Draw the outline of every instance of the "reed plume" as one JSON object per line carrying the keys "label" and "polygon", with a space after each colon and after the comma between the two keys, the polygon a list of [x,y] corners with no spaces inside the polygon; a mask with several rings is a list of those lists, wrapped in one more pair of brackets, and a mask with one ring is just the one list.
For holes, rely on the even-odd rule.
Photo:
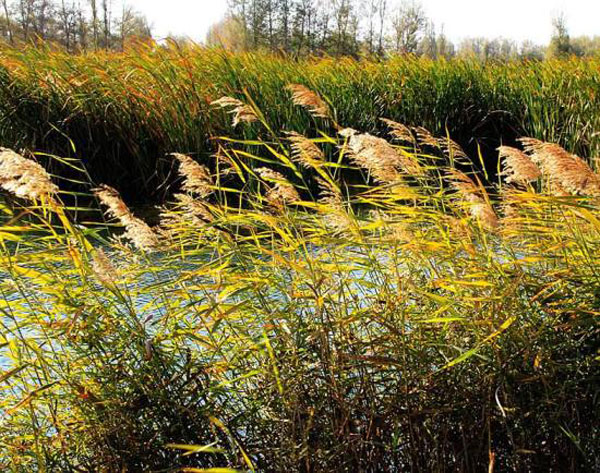
{"label": "reed plume", "polygon": [[215,105],[221,108],[232,108],[228,113],[233,114],[233,120],[232,124],[234,128],[240,123],[244,122],[247,123],[252,123],[258,121],[258,116],[252,107],[235,98],[225,96],[212,102],[211,105]]}
{"label": "reed plume", "polygon": [[423,175],[423,170],[416,160],[410,156],[398,151],[385,140],[368,134],[360,134],[358,135],[352,135],[349,140],[350,155],[352,159],[358,166],[367,170],[373,177],[377,181],[383,183],[392,183],[400,181],[403,173],[410,175]]}
{"label": "reed plume", "polygon": [[140,219],[134,216],[115,189],[106,185],[102,185],[92,191],[102,204],[107,207],[107,214],[112,217],[117,219],[126,230],[124,236],[133,242],[138,249],[146,251],[150,251],[158,248],[159,244],[157,236],[151,228],[144,222]]}
{"label": "reed plume", "polygon": [[360,133],[356,130],[352,128],[345,128],[340,130],[339,129],[338,134],[341,136],[345,138],[349,138],[352,136],[359,134]]}
{"label": "reed plume", "polygon": [[502,233],[505,238],[521,238],[525,226],[529,221],[526,217],[525,219],[522,211],[526,208],[524,205],[527,194],[514,187],[510,187],[503,189],[501,196],[501,202],[500,207],[502,215]]}
{"label": "reed plume", "polygon": [[34,161],[24,157],[7,148],[0,148],[0,187],[18,197],[32,200],[36,200],[45,197],[51,197],[58,192],[58,188],[52,181],[49,174],[41,165]]}
{"label": "reed plume", "polygon": [[332,190],[330,191],[324,191],[318,202],[323,206],[319,208],[322,215],[322,221],[326,228],[334,235],[356,234],[359,230],[355,222],[350,216],[340,193]]}
{"label": "reed plume", "polygon": [[293,160],[300,163],[304,168],[314,168],[318,167],[324,163],[325,159],[323,152],[313,141],[298,133],[294,132],[288,132],[288,138],[291,143],[292,155]]}
{"label": "reed plume", "polygon": [[468,207],[472,217],[479,221],[486,230],[495,230],[499,225],[499,220],[493,208],[490,203],[487,193],[483,187],[478,185],[470,178],[465,174],[457,170],[453,169],[448,172],[448,176],[453,187],[462,200]]}
{"label": "reed plume", "polygon": [[412,127],[417,137],[418,143],[423,146],[424,145],[440,149],[440,142],[430,131],[423,127],[419,126],[420,127]]}
{"label": "reed plume", "polygon": [[504,176],[507,183],[514,183],[524,185],[536,180],[541,176],[541,172],[537,165],[524,153],[518,149],[507,146],[500,146],[498,149],[500,158],[505,168],[500,175]]}
{"label": "reed plume", "polygon": [[445,153],[453,158],[459,158],[469,159],[466,153],[460,145],[450,138],[446,137],[447,138],[441,138],[437,139],[439,145]]}
{"label": "reed plume", "polygon": [[213,190],[213,181],[209,169],[205,166],[198,163],[188,156],[177,153],[171,154],[180,162],[179,170],[179,174],[184,178],[183,189],[191,194],[195,194],[202,198],[204,198],[211,194]]}
{"label": "reed plume", "polygon": [[205,202],[196,199],[186,194],[175,194],[174,197],[178,205],[183,212],[178,214],[178,220],[189,217],[190,217],[195,225],[202,226],[214,220],[213,216]]}
{"label": "reed plume", "polygon": [[201,229],[214,220],[214,218],[209,209],[207,203],[203,200],[197,199],[187,194],[174,194],[175,208],[163,208],[160,214],[160,234],[168,238],[180,237],[185,228]]}
{"label": "reed plume", "polygon": [[536,153],[544,147],[546,143],[540,140],[530,137],[522,137],[517,140],[521,143],[525,152],[532,155]]}
{"label": "reed plume", "polygon": [[538,164],[541,169],[543,175],[547,177],[551,185],[560,190],[564,190],[572,194],[600,196],[600,178],[582,158],[568,152],[557,144],[542,142],[529,138],[525,138],[520,140],[531,154],[531,159]]}
{"label": "reed plume", "polygon": [[91,268],[94,275],[101,284],[108,286],[114,285],[118,275],[117,269],[114,266],[102,248],[97,248],[92,255],[92,261]]}
{"label": "reed plume", "polygon": [[271,169],[262,167],[255,169],[255,172],[263,179],[272,183],[273,184],[268,191],[266,195],[267,202],[274,208],[281,209],[287,204],[295,203],[301,200],[300,196],[292,184],[281,174]]}
{"label": "reed plume", "polygon": [[315,118],[330,118],[330,111],[329,107],[319,95],[309,89],[305,86],[298,84],[291,84],[286,87],[292,94],[292,100],[294,104],[306,108]]}
{"label": "reed plume", "polygon": [[413,144],[411,145],[416,145],[416,140],[412,132],[409,127],[403,124],[384,118],[380,120],[388,126],[390,134],[396,139],[403,142],[407,142]]}

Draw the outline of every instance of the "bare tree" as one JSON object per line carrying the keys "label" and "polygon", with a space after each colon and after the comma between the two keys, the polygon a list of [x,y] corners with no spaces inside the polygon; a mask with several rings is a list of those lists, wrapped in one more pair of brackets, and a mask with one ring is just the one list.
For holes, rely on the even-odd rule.
{"label": "bare tree", "polygon": [[427,23],[427,19],[425,13],[421,4],[414,0],[404,0],[399,6],[392,19],[392,23],[396,49],[398,52],[407,53],[416,53],[420,38]]}
{"label": "bare tree", "polygon": [[85,50],[87,46],[88,27],[84,12],[80,2],[78,0],[77,13],[77,18],[79,42],[80,47]]}
{"label": "bare tree", "polygon": [[145,18],[128,5],[124,4],[121,17],[118,23],[119,31],[120,49],[125,50],[126,42],[128,38],[142,38],[151,36],[151,32],[149,27]]}
{"label": "bare tree", "polygon": [[375,22],[375,18],[377,14],[377,8],[378,0],[369,0],[364,3],[364,6],[368,25],[366,42],[368,52],[373,54],[374,50]]}
{"label": "bare tree", "polygon": [[103,46],[106,48],[110,48],[111,44],[111,17],[112,9],[111,11],[112,4],[112,0],[102,0],[103,25]]}
{"label": "bare tree", "polygon": [[418,51],[419,55],[426,56],[434,59],[438,57],[437,42],[437,35],[435,29],[435,25],[430,21],[425,28],[424,34],[418,46]]}
{"label": "bare tree", "polygon": [[573,52],[572,48],[566,20],[564,13],[561,13],[552,18],[553,34],[548,51],[548,57],[565,57],[569,55]]}
{"label": "bare tree", "polygon": [[378,51],[381,56],[384,52],[384,44],[385,26],[385,22],[387,11],[387,0],[379,0],[379,4],[378,8],[380,20],[379,40]]}
{"label": "bare tree", "polygon": [[89,0],[90,5],[91,9],[92,20],[91,21],[92,25],[93,39],[94,48],[97,49],[99,44],[98,11],[97,4],[97,0]]}
{"label": "bare tree", "polygon": [[19,0],[18,4],[18,8],[19,22],[23,36],[23,37],[26,42],[29,38],[30,25],[32,4],[32,0]]}
{"label": "bare tree", "polygon": [[350,0],[333,0],[333,15],[335,28],[334,33],[335,52],[339,55],[354,54],[358,48],[357,34],[358,32],[358,19],[356,15],[354,3]]}
{"label": "bare tree", "polygon": [[281,36],[283,40],[283,48],[285,52],[289,51],[290,29],[289,25],[290,25],[291,8],[290,7],[290,0],[280,0],[280,5],[279,12],[281,27]]}
{"label": "bare tree", "polygon": [[66,48],[71,51],[74,47],[74,34],[76,14],[74,4],[68,5],[65,0],[61,0],[61,7],[58,14]]}
{"label": "bare tree", "polygon": [[5,16],[7,35],[8,35],[9,43],[13,44],[14,43],[14,39],[12,27],[12,19],[11,21],[7,0],[2,0],[2,4]]}
{"label": "bare tree", "polygon": [[32,21],[34,31],[37,37],[43,39],[48,39],[48,26],[49,22],[54,15],[53,11],[53,6],[50,0],[38,0],[33,2],[32,13],[33,16]]}
{"label": "bare tree", "polygon": [[436,43],[437,41],[437,47],[438,57],[442,57],[449,58],[455,56],[455,47],[453,43],[448,40],[444,32],[444,25],[442,25],[440,33],[437,38]]}

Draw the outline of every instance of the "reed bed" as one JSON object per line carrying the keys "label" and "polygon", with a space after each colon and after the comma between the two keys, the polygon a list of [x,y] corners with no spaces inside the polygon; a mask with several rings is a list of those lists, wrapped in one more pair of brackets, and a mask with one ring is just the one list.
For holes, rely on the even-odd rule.
{"label": "reed bed", "polygon": [[[0,53],[0,142],[12,148],[43,151],[55,155],[81,158],[95,181],[123,189],[127,202],[163,202],[169,195],[169,178],[174,175],[173,161],[162,158],[173,151],[187,153],[206,165],[215,149],[214,136],[227,136],[247,140],[256,139],[255,128],[246,122],[255,118],[243,114],[233,130],[227,113],[210,104],[224,96],[243,104],[251,97],[273,130],[308,132],[316,120],[289,100],[292,93],[288,85],[319,91],[321,111],[336,110],[336,121],[381,137],[385,132],[380,116],[408,125],[425,127],[441,137],[449,134],[474,157],[481,151],[491,174],[495,172],[498,145],[515,146],[514,138],[528,136],[555,143],[584,156],[598,156],[600,149],[599,86],[598,61],[591,60],[491,63],[463,60],[438,61],[398,56],[381,62],[333,58],[289,59],[261,53],[235,54],[188,45],[169,44],[161,46],[141,45],[124,53],[103,52],[73,55],[46,47],[21,50],[3,49]],[[46,162],[55,166],[55,172],[63,175],[69,171],[55,162]]]}
{"label": "reed bed", "polygon": [[[64,204],[74,196],[30,156],[0,150],[0,187],[13,196],[2,203],[0,306],[0,468],[4,471],[370,472],[429,471],[589,472],[600,466],[598,409],[600,222],[596,174],[579,158],[555,144],[525,138],[523,149],[501,148],[502,180],[485,186],[465,152],[449,139],[387,119],[388,140],[336,124],[341,115],[316,93],[296,88],[295,106],[322,120],[323,129],[276,132],[253,101],[218,101],[250,116],[255,140],[220,138],[210,169],[183,154],[166,156],[182,180],[181,190],[161,210],[160,223],[152,227],[129,209],[116,189],[105,186],[87,187],[98,205],[84,211],[90,222],[74,217],[83,209]],[[87,174],[81,163],[60,158],[78,171],[82,182]],[[587,179],[573,181],[572,167],[585,170]]]}

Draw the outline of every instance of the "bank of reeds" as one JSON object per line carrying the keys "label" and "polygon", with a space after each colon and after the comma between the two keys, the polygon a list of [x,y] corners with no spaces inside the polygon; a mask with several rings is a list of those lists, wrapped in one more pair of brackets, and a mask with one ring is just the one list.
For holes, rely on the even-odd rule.
{"label": "bank of reeds", "polygon": [[[597,156],[599,151],[600,110],[598,62],[593,60],[491,63],[457,60],[452,61],[396,57],[380,62],[333,58],[294,60],[263,54],[235,54],[193,46],[172,44],[163,46],[143,45],[123,53],[99,52],[76,56],[44,48],[32,48],[20,51],[5,49],[0,52],[0,142],[15,149],[35,149],[61,156],[81,157],[95,180],[123,189],[128,201],[162,201],[167,195],[174,167],[164,156],[174,150],[190,154],[206,165],[215,149],[214,136],[227,136],[249,140],[257,138],[254,128],[242,119],[232,128],[230,115],[211,103],[225,96],[248,105],[251,96],[271,129],[307,132],[315,122],[323,127],[323,117],[314,118],[292,104],[289,83],[319,92],[321,110],[336,110],[334,121],[380,136],[386,130],[378,118],[386,117],[408,125],[423,126],[442,137],[448,133],[475,157],[479,146],[492,174],[496,168],[495,149],[502,144],[513,146],[515,137],[528,136],[552,142],[586,156]],[[336,128],[330,121],[330,134]]]}
{"label": "bank of reeds", "polygon": [[[259,108],[253,108],[257,118],[251,125],[271,138],[252,142],[220,139],[214,169],[209,170],[182,154],[166,157],[184,181],[182,192],[161,210],[160,224],[151,227],[134,215],[114,188],[96,187],[97,213],[107,212],[107,224],[70,220],[79,209],[62,205],[67,195],[32,159],[5,150],[0,153],[0,187],[19,198],[2,204],[0,306],[0,468],[4,471],[81,471],[442,472],[568,472],[591,471],[599,467],[598,338],[600,212],[594,171],[574,187],[569,167],[549,165],[562,160],[583,168],[583,161],[558,146],[526,138],[524,151],[502,147],[503,181],[488,187],[468,169],[466,156],[453,143],[419,129],[419,134],[388,120],[390,142],[349,128],[310,139],[297,131],[275,134]],[[351,172],[363,175],[358,185],[343,178]],[[429,151],[435,143],[448,153],[437,157]],[[452,163],[459,154],[461,170]]]}

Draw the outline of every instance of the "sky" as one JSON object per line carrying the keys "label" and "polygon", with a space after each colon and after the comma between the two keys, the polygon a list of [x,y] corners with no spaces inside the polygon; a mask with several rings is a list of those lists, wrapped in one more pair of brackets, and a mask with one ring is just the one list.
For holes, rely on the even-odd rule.
{"label": "sky", "polygon": [[[467,37],[481,36],[490,38],[505,37],[519,41],[530,40],[540,44],[547,43],[550,39],[552,29],[550,20],[558,13],[564,11],[571,36],[587,35],[591,36],[600,35],[600,0],[421,0],[428,15],[439,29],[443,24],[445,34],[452,40],[458,42]],[[147,16],[152,26],[155,37],[161,38],[171,34],[190,37],[195,40],[203,40],[210,25],[222,18],[226,10],[228,0],[129,0],[130,4]]]}

